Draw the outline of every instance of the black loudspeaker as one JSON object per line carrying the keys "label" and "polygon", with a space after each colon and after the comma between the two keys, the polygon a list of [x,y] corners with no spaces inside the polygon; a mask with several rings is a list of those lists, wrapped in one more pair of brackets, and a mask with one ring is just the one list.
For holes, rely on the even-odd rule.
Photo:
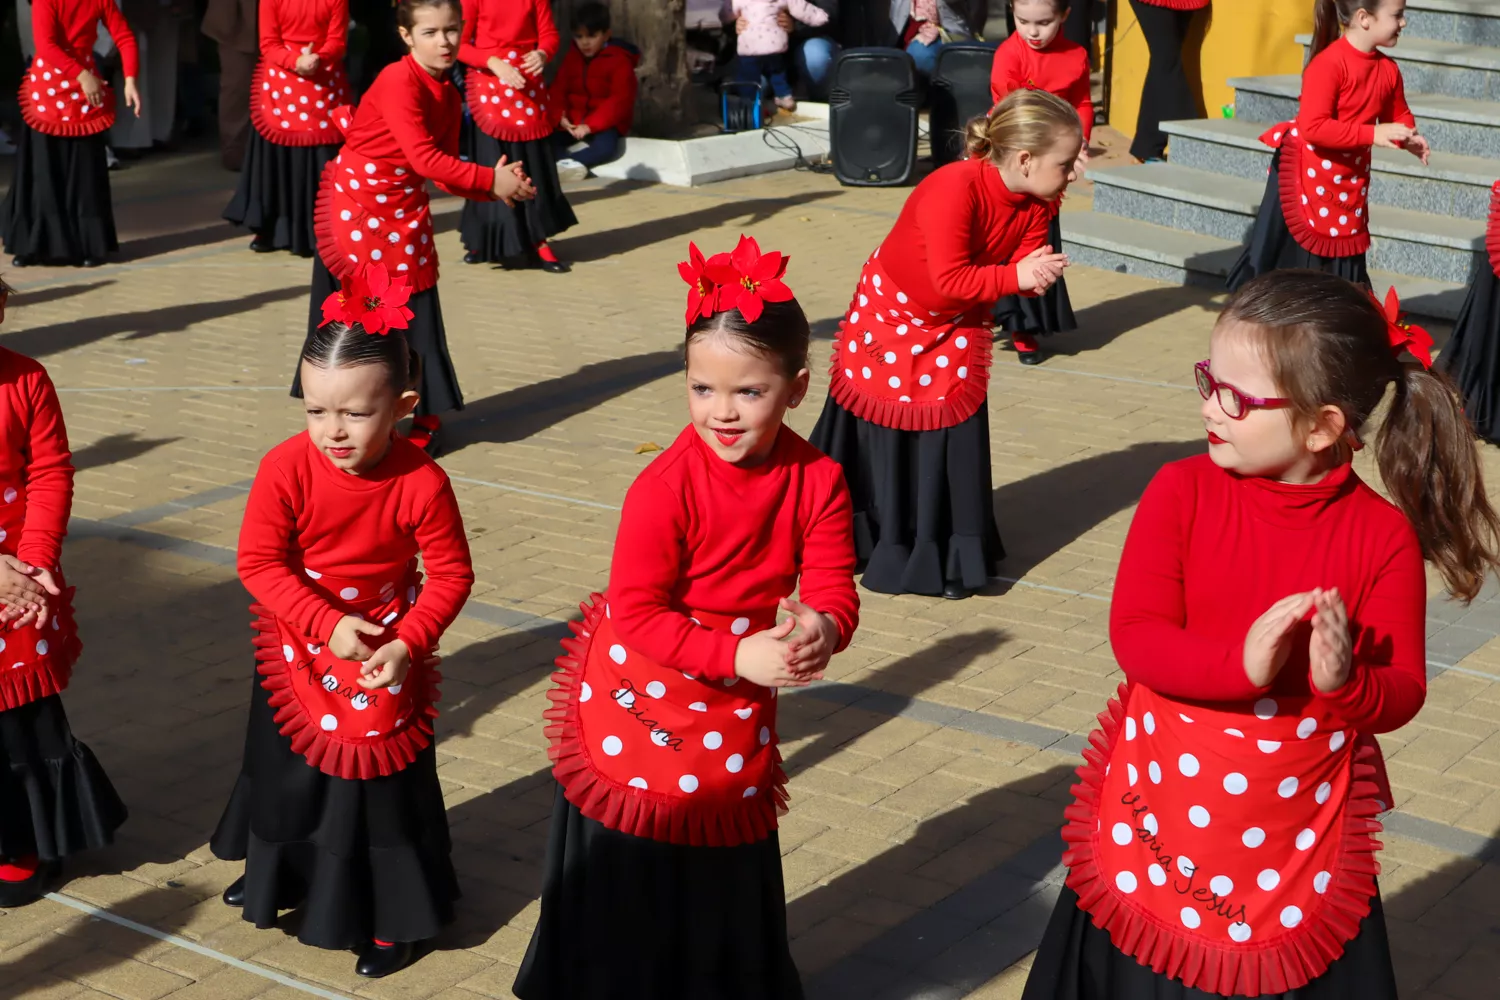
{"label": "black loudspeaker", "polygon": [[996,46],[978,43],[957,43],[944,46],[939,50],[935,71],[931,80],[929,115],[929,137],[934,165],[940,166],[965,157],[964,131],[967,122],[974,117],[988,114],[992,106],[990,80]]}
{"label": "black loudspeaker", "polygon": [[846,48],[835,62],[830,90],[830,143],[835,176],[846,186],[897,186],[909,182],[915,167],[919,96],[914,65],[910,56],[900,48]]}

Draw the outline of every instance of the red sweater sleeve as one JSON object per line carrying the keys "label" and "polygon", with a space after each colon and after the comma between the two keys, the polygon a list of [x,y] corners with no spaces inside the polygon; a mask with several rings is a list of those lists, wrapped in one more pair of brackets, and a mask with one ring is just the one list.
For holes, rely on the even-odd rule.
{"label": "red sweater sleeve", "polygon": [[1328,704],[1334,714],[1363,733],[1376,734],[1394,731],[1413,719],[1426,699],[1425,625],[1426,581],[1422,556],[1415,537],[1407,537],[1376,577],[1358,617],[1365,623],[1354,639],[1353,661],[1349,679],[1341,689],[1326,695],[1310,684],[1310,689]]}
{"label": "red sweater sleeve", "polygon": [[607,96],[589,112],[583,123],[595,133],[614,128],[623,134],[628,131],[633,119],[637,87],[635,73],[628,60],[611,60],[611,68],[607,86]]}
{"label": "red sweater sleeve", "polygon": [[483,69],[487,67],[488,59],[491,53],[481,51],[476,45],[479,17],[480,0],[461,0],[463,24],[458,57],[466,66]]}
{"label": "red sweater sleeve", "polygon": [[54,570],[59,566],[61,548],[71,510],[74,473],[62,411],[53,383],[44,370],[29,378],[26,391],[30,409],[26,486],[27,492],[25,522],[16,552],[19,558],[28,564]]}
{"label": "red sweater sleeve", "polygon": [[350,19],[348,0],[335,0],[327,23],[324,41],[318,52],[321,62],[332,65],[342,61],[346,53]]}
{"label": "red sweater sleeve", "polygon": [[260,0],[259,16],[260,55],[267,63],[291,72],[295,64],[297,56],[284,41],[279,17],[280,11],[280,0]]}
{"label": "red sweater sleeve", "polygon": [[1392,60],[1391,65],[1394,71],[1395,78],[1389,106],[1382,114],[1382,120],[1397,122],[1414,129],[1417,127],[1416,120],[1407,102],[1404,91],[1404,80],[1398,65]]}
{"label": "red sweater sleeve", "polygon": [[583,59],[576,46],[572,46],[562,59],[550,88],[555,104],[565,114],[571,105],[570,99],[576,97],[585,97],[582,73]]}
{"label": "red sweater sleeve", "polygon": [[1072,83],[1061,96],[1073,105],[1079,116],[1085,145],[1090,139],[1094,125],[1094,113],[1088,56],[1086,50],[1076,54],[1077,71],[1072,78]]}
{"label": "red sweater sleeve", "polygon": [[537,35],[537,48],[545,52],[549,59],[558,53],[560,38],[552,12],[550,0],[531,0],[534,13]]}
{"label": "red sweater sleeve", "polygon": [[1115,657],[1128,679],[1169,697],[1206,701],[1231,701],[1252,698],[1261,691],[1250,683],[1243,666],[1243,640],[1227,641],[1194,634],[1186,629],[1186,607],[1184,591],[1184,531],[1192,516],[1192,500],[1183,495],[1179,473],[1170,465],[1159,471],[1142,496],[1128,534],[1113,591],[1110,614],[1110,638]]}
{"label": "red sweater sleeve", "polygon": [[992,104],[998,102],[1023,84],[1021,71],[1012,45],[1003,43],[996,48],[991,73],[991,88]]}
{"label": "red sweater sleeve", "polygon": [[1303,137],[1317,146],[1326,146],[1332,149],[1353,149],[1374,144],[1374,125],[1349,121],[1341,121],[1336,118],[1338,99],[1341,88],[1347,85],[1347,74],[1344,65],[1336,58],[1324,58],[1320,55],[1310,63],[1304,73],[1297,121]]}
{"label": "red sweater sleeve", "polygon": [[695,624],[689,616],[671,607],[671,593],[687,556],[684,548],[689,516],[680,497],[658,478],[649,475],[638,478],[626,494],[612,561],[608,597],[613,608],[612,619],[623,641],[661,665],[713,680],[735,677],[734,663],[739,637]]}
{"label": "red sweater sleeve", "polygon": [[139,76],[139,63],[137,43],[133,33],[118,6],[112,1],[105,4],[102,19],[120,55],[122,76],[132,78]]}
{"label": "red sweater sleeve", "polygon": [[72,59],[69,54],[67,30],[62,22],[61,7],[68,0],[33,0],[31,13],[33,36],[37,54],[60,68],[69,78],[75,78],[90,67],[81,64]]}
{"label": "red sweater sleeve", "polygon": [[470,594],[474,581],[471,557],[462,520],[451,483],[445,480],[440,491],[429,501],[416,525],[415,535],[421,554],[426,579],[418,600],[398,626],[397,637],[406,643],[415,658],[435,649],[441,636],[456,618]]}
{"label": "red sweater sleeve", "polygon": [[964,175],[955,173],[939,180],[937,186],[916,206],[915,223],[922,231],[927,246],[929,278],[937,291],[950,299],[971,302],[993,302],[1019,291],[1015,264],[979,265],[971,260],[971,231],[976,211],[976,192]]}
{"label": "red sweater sleeve", "polygon": [[429,130],[419,97],[411,87],[392,87],[388,96],[388,105],[380,109],[390,132],[417,173],[431,180],[448,193],[475,200],[491,200],[494,175],[493,167],[464,162],[457,157],[444,152],[437,139]]}
{"label": "red sweater sleeve", "polygon": [[283,470],[272,461],[274,453],[262,461],[249,493],[238,545],[237,568],[241,581],[253,597],[279,618],[291,624],[307,636],[323,641],[328,639],[343,613],[333,606],[296,571],[286,563],[296,516],[292,504],[293,490]]}
{"label": "red sweater sleeve", "polygon": [[836,478],[820,512],[812,519],[802,543],[799,598],[807,606],[832,618],[837,624],[840,636],[836,652],[843,651],[851,641],[859,621],[859,600],[853,579],[856,563],[853,541],[852,503],[841,473]]}

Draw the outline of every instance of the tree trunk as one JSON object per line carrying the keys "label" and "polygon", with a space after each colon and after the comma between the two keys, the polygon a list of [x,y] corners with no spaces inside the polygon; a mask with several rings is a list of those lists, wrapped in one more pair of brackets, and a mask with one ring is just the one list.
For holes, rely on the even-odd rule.
{"label": "tree trunk", "polygon": [[[690,122],[688,111],[689,76],[686,59],[686,0],[606,0],[611,12],[612,35],[641,49],[641,60],[636,72],[640,83],[633,132],[648,136],[668,136],[681,133]],[[572,10],[584,0],[553,0],[559,30],[565,39],[570,37],[569,23]]]}

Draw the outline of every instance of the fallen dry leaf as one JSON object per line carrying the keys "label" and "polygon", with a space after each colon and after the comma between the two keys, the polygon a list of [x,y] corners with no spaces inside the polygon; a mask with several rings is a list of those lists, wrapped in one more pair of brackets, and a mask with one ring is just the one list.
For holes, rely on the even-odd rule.
{"label": "fallen dry leaf", "polygon": [[661,446],[657,443],[648,441],[637,446],[634,450],[635,454],[645,454],[663,450]]}

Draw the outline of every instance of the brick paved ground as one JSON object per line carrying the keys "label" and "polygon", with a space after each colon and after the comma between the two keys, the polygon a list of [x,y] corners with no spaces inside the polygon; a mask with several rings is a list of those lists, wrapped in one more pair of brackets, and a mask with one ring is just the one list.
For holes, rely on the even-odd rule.
{"label": "brick paved ground", "polygon": [[[457,924],[415,968],[374,984],[355,979],[350,955],[306,949],[278,930],[256,931],[216,899],[239,867],[214,861],[205,846],[238,764],[251,672],[245,603],[231,560],[245,486],[263,452],[301,425],[283,390],[306,321],[307,262],[252,255],[215,220],[229,188],[206,152],[116,174],[124,261],[93,272],[33,270],[8,275],[20,288],[0,342],[45,360],[62,390],[80,473],[68,567],[79,588],[86,651],[67,701],[76,728],[104,762],[133,810],[117,847],[82,862],[60,896],[0,916],[0,997],[196,1000],[346,996],[464,1000],[506,996],[533,924],[550,791],[539,717],[560,624],[604,577],[621,495],[650,457],[638,445],[668,442],[686,421],[677,359],[682,291],[673,267],[691,236],[706,248],[728,247],[742,230],[793,254],[790,278],[820,333],[815,393],[791,422],[807,433],[822,402],[824,351],[863,258],[888,229],[905,191],[841,189],[828,177],[791,173],[688,190],[590,182],[574,190],[582,225],[558,245],[578,266],[570,278],[462,267],[451,200],[442,202],[445,309],[453,354],[471,403],[444,464],[455,479],[480,575],[473,602],[449,636],[439,754],[465,896]],[[1119,679],[1106,643],[1107,596],[1134,501],[1158,465],[1202,448],[1189,365],[1202,356],[1215,307],[1210,295],[1081,268],[1068,279],[1082,326],[1037,370],[998,354],[991,397],[997,511],[1010,551],[1006,582],[966,603],[866,594],[861,635],[830,669],[831,684],[784,699],[782,725],[794,804],[782,830],[793,946],[813,998],[1017,997],[1059,878],[1057,829],[1081,738]],[[1398,799],[1389,823],[1383,885],[1404,997],[1487,1000],[1500,994],[1500,638],[1500,601],[1466,611],[1433,601],[1430,702],[1416,722],[1385,740]],[[1488,452],[1491,481],[1500,485],[1500,452]]]}

